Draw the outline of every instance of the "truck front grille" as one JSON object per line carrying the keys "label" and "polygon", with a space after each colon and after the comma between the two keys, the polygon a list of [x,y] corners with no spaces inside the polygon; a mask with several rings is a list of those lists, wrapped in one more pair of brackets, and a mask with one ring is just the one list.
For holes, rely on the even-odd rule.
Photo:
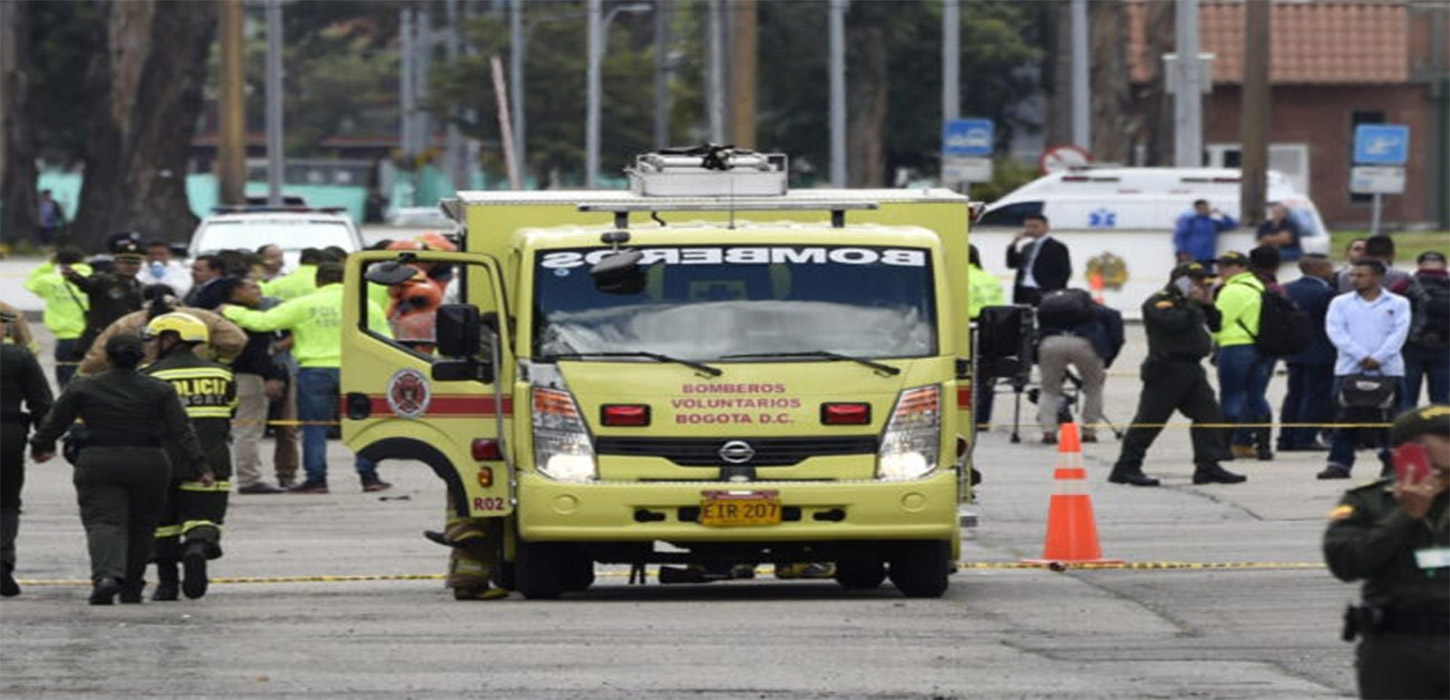
{"label": "truck front grille", "polygon": [[[645,438],[605,436],[595,438],[595,451],[600,455],[665,458],[677,465],[689,467],[712,467],[731,466],[720,455],[721,447],[737,439],[703,438]],[[754,454],[748,461],[740,462],[739,466],[765,467],[794,465],[810,457],[825,456],[877,454],[879,447],[876,436],[844,436],[839,437],[765,438],[740,439],[754,449]]]}

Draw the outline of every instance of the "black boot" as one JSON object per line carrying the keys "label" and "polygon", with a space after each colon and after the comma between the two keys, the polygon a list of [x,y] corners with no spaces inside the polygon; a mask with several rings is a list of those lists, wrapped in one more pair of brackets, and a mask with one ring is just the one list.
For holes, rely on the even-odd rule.
{"label": "black boot", "polygon": [[1131,469],[1127,468],[1114,468],[1108,478],[1109,483],[1126,484],[1143,487],[1155,487],[1160,485],[1160,480],[1148,476],[1143,473],[1140,468]]}
{"label": "black boot", "polygon": [[208,585],[207,570],[207,552],[205,542],[191,542],[186,547],[183,557],[183,563],[184,575],[182,583],[182,590],[188,599],[197,599],[203,597],[206,593]]}
{"label": "black boot", "polygon": [[173,560],[157,560],[156,565],[158,576],[158,582],[153,592],[152,601],[178,601],[180,582],[177,567],[177,563]]}
{"label": "black boot", "polygon": [[113,605],[115,596],[121,591],[121,584],[119,580],[113,577],[103,577],[95,582],[92,593],[89,598],[89,604],[94,605]]}
{"label": "black boot", "polygon": [[3,564],[3,578],[0,578],[0,596],[8,597],[12,597],[20,594],[21,590],[17,582],[13,576],[14,564],[7,562]]}
{"label": "black boot", "polygon": [[144,578],[138,576],[134,580],[128,578],[122,582],[119,597],[119,601],[124,604],[138,604],[142,603],[142,596],[145,583]]}
{"label": "black boot", "polygon": [[1215,464],[1205,467],[1198,467],[1193,476],[1193,483],[1198,485],[1213,483],[1232,484],[1245,482],[1248,477],[1223,469],[1220,465]]}

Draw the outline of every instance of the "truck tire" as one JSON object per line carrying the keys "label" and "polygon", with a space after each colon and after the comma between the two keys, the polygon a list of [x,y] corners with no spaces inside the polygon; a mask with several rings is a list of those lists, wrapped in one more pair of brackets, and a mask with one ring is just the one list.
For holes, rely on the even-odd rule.
{"label": "truck tire", "polygon": [[844,588],[854,590],[877,589],[886,578],[886,570],[884,562],[878,559],[847,559],[836,562],[835,580]]}
{"label": "truck tire", "polygon": [[587,590],[595,580],[594,561],[589,557],[576,553],[569,557],[567,568],[567,579],[565,589],[567,591],[574,592]]}
{"label": "truck tire", "polygon": [[568,589],[571,547],[565,543],[531,543],[520,541],[518,545],[516,565],[514,575],[518,590],[527,599],[555,599]]}
{"label": "truck tire", "polygon": [[948,579],[951,569],[949,561],[950,543],[945,541],[915,541],[902,543],[895,547],[890,562],[890,577],[893,583],[907,598],[937,598],[944,594],[948,586]]}

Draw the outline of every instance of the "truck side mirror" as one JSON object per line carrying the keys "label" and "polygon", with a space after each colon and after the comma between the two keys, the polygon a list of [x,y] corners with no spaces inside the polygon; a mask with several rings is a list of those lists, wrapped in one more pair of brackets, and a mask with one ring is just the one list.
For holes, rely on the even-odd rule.
{"label": "truck side mirror", "polygon": [[618,250],[606,256],[591,267],[589,271],[597,289],[603,293],[626,295],[637,294],[646,287],[646,270],[639,265],[644,255],[638,250]]}
{"label": "truck side mirror", "polygon": [[483,322],[479,309],[475,306],[463,304],[445,304],[438,307],[435,319],[435,331],[437,348],[440,355],[446,357],[471,358],[479,354],[482,344],[482,336]]}

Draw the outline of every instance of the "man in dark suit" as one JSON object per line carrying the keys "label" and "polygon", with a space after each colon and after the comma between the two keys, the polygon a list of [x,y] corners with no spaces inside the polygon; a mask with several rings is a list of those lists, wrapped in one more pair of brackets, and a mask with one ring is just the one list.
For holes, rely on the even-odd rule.
{"label": "man in dark suit", "polygon": [[[1305,254],[1298,263],[1303,276],[1283,286],[1285,293],[1308,315],[1311,335],[1310,343],[1304,350],[1287,358],[1288,374],[1288,389],[1280,411],[1283,423],[1327,423],[1332,415],[1332,389],[1336,351],[1326,335],[1325,319],[1329,303],[1337,293],[1334,284],[1335,274],[1332,260],[1321,254]],[[1278,451],[1310,451],[1323,449],[1317,438],[1320,428],[1288,428],[1280,429]]]}
{"label": "man in dark suit", "polygon": [[[1029,214],[1024,218],[1023,229],[1015,235],[1007,249],[1006,258],[1007,267],[1017,270],[1013,291],[1013,303],[1036,306],[1044,293],[1065,288],[1072,272],[1068,248],[1062,243],[1050,237],[1047,217],[1039,214]],[[1018,244],[1025,239],[1029,241],[1024,245]]]}

